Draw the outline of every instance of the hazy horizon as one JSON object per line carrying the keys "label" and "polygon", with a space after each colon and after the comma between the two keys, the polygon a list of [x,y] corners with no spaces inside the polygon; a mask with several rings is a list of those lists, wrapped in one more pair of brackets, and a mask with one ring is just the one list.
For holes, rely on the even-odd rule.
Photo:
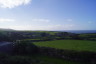
{"label": "hazy horizon", "polygon": [[50,30],[54,31],[59,30],[96,30],[95,23],[96,25],[96,1],[94,0],[0,0],[0,28],[12,29],[17,30],[43,30],[41,31],[45,30],[49,31]]}

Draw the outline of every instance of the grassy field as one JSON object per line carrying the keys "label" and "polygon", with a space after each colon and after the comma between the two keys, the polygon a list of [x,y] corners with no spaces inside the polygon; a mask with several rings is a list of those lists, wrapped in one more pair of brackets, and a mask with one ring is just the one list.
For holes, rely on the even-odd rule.
{"label": "grassy field", "polygon": [[56,31],[20,31],[22,32],[26,32],[33,33],[31,32],[42,33],[47,33],[53,35],[56,33],[60,33]]}
{"label": "grassy field", "polygon": [[34,42],[35,45],[39,46],[50,47],[60,49],[74,50],[79,51],[91,51],[96,52],[96,41],[92,41],[82,40],[54,40],[56,41],[52,41],[40,42]]}

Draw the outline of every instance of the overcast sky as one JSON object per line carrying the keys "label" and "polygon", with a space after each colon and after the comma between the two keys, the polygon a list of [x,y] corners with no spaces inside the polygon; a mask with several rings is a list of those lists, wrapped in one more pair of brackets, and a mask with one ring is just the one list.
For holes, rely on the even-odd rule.
{"label": "overcast sky", "polygon": [[0,28],[9,28],[19,30],[96,30],[96,0],[0,0]]}

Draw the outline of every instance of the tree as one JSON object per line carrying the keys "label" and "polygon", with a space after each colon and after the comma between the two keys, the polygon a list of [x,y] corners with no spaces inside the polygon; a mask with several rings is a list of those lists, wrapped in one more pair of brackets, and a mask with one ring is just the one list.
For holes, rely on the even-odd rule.
{"label": "tree", "polygon": [[18,54],[26,55],[27,54],[36,54],[38,50],[37,45],[36,47],[33,43],[25,41],[19,41],[21,42],[16,42],[14,46],[13,53]]}

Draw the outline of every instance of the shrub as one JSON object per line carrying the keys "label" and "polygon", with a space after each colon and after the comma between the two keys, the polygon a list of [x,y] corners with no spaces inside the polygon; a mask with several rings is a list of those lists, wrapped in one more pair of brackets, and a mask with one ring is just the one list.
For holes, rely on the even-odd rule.
{"label": "shrub", "polygon": [[26,55],[27,54],[36,54],[38,49],[37,46],[36,47],[33,43],[25,41],[21,41],[16,43],[15,43],[13,51],[13,53],[18,54]]}

